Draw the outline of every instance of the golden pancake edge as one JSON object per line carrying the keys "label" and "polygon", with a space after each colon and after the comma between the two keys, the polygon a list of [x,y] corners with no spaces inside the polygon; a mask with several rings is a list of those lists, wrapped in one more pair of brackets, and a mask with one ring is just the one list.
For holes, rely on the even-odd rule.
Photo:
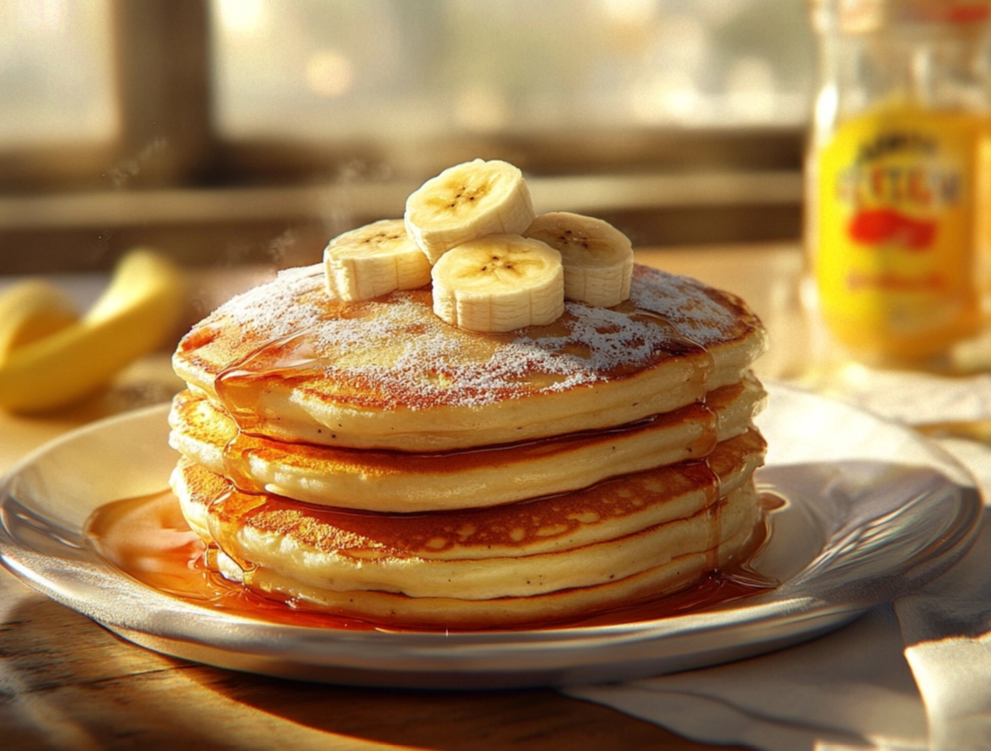
{"label": "golden pancake edge", "polygon": [[758,319],[741,300],[691,279],[635,265],[629,301],[611,309],[570,302],[559,321],[504,334],[479,334],[446,324],[432,313],[429,288],[400,292],[365,301],[344,303],[329,296],[322,266],[288,269],[271,281],[229,301],[196,326],[182,340],[173,358],[174,370],[192,389],[221,400],[244,431],[281,440],[358,448],[386,448],[404,451],[441,451],[499,444],[626,424],[702,400],[709,390],[737,382],[766,347],[766,334]]}
{"label": "golden pancake edge", "polygon": [[608,309],[569,301],[557,322],[499,334],[464,331],[437,318],[430,307],[430,287],[390,293],[370,300],[343,302],[327,292],[322,266],[290,269],[217,309],[183,338],[172,362],[188,388],[173,401],[170,440],[181,456],[171,482],[189,524],[212,550],[210,560],[225,576],[267,596],[380,623],[429,628],[486,628],[537,624],[649,599],[685,587],[713,570],[744,559],[761,538],[762,522],[754,476],[767,448],[753,422],[767,395],[749,368],[768,345],[762,324],[742,300],[696,281],[635,265],[630,300]]}
{"label": "golden pancake edge", "polygon": [[250,491],[271,493],[314,504],[388,512],[406,512],[490,506],[576,490],[619,475],[707,456],[717,443],[745,432],[764,405],[766,393],[755,378],[748,374],[738,383],[716,389],[707,396],[705,405],[695,404],[630,425],[599,432],[587,432],[468,451],[416,454],[286,443],[240,432],[232,419],[214,401],[188,391],[176,396],[170,417],[172,445],[185,456],[216,473],[232,476],[237,487]]}
{"label": "golden pancake edge", "polygon": [[491,625],[507,625],[538,616],[543,606],[553,603],[555,617],[574,613],[569,604],[582,607],[614,605],[649,581],[655,592],[676,589],[688,575],[743,557],[755,541],[760,512],[752,475],[763,459],[765,443],[755,430],[720,443],[705,464],[689,462],[621,476],[572,493],[493,507],[406,515],[375,513],[309,505],[264,493],[245,493],[234,489],[226,478],[184,459],[173,474],[173,487],[195,532],[220,550],[225,572],[254,588],[305,599],[343,614],[374,616],[363,604],[401,602],[403,625],[429,625],[438,606],[448,627],[477,627],[484,612]]}

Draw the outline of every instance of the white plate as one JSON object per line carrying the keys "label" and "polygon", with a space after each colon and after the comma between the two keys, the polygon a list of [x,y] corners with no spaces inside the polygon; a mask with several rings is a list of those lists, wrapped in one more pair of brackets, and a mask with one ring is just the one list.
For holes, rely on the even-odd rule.
{"label": "white plate", "polygon": [[21,463],[0,485],[0,557],[7,568],[31,586],[137,644],[170,655],[232,669],[325,682],[398,687],[516,687],[628,680],[748,657],[805,640],[848,623],[869,608],[922,586],[958,562],[976,535],[983,503],[972,479],[952,458],[912,432],[841,404],[772,383],[769,408],[759,420],[771,450],[758,478],[790,500],[786,507],[774,513],[772,538],[756,567],[782,583],[777,589],[711,611],[611,626],[472,633],[398,633],[289,626],[256,621],[184,603],[134,581],[103,562],[83,544],[81,528],[92,511],[105,502],[162,491],[177,457],[167,445],[166,407],[158,407],[97,423],[50,444]]}

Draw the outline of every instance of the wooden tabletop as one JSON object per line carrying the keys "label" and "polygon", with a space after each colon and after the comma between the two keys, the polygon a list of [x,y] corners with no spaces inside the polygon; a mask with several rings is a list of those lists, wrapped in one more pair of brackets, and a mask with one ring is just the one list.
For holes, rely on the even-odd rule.
{"label": "wooden tabletop", "polygon": [[[91,621],[35,592],[0,568],[0,748],[13,750],[178,749],[184,748],[403,749],[463,751],[474,749],[566,749],[570,751],[617,749],[710,749],[608,708],[565,697],[551,689],[474,692],[387,690],[307,684],[226,671],[165,657],[128,644]],[[784,378],[800,364],[805,335],[794,312],[796,280],[802,265],[797,246],[641,251],[639,261],[696,277],[743,295],[765,319],[778,346],[761,363],[761,374]],[[51,415],[26,417],[0,413],[0,473],[6,472],[30,451],[72,429],[96,419],[167,399],[180,386],[169,368],[167,352],[140,361],[122,373],[110,389],[80,405]]]}

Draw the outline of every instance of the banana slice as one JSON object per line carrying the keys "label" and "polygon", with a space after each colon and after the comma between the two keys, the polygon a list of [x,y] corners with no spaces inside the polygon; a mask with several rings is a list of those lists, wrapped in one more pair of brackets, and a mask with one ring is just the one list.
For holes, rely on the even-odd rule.
{"label": "banana slice", "polygon": [[27,279],[8,288],[0,297],[0,366],[8,359],[14,350],[50,335],[78,321],[79,316],[72,302],[63,290],[47,281],[40,279]]}
{"label": "banana slice", "polygon": [[532,325],[546,325],[560,317],[564,310],[564,284],[560,253],[541,242],[516,235],[497,234],[487,236],[460,245],[446,253],[433,267],[433,310],[440,318],[457,327],[482,332],[504,332]]}
{"label": "banana slice", "polygon": [[83,318],[48,335],[13,348],[0,364],[0,407],[19,412],[38,411],[66,405],[83,397],[109,382],[122,367],[160,346],[176,324],[181,308],[183,289],[178,271],[171,262],[150,250],[134,250],[120,260],[107,289]]}
{"label": "banana slice", "polygon": [[581,301],[598,307],[612,307],[629,298],[634,256],[631,242],[627,236],[608,223],[600,219],[567,212],[553,212],[538,216],[524,232],[525,236],[539,240],[560,251],[564,268],[565,297],[570,300]]}
{"label": "banana slice", "polygon": [[343,301],[367,300],[397,290],[418,288],[429,284],[431,279],[431,266],[429,260],[408,235],[403,219],[385,219],[347,232],[333,239],[324,251],[328,290]]}
{"label": "banana slice", "polygon": [[447,169],[425,183],[408,197],[404,218],[408,232],[432,263],[437,263],[443,254],[452,248],[482,236],[493,234],[520,234],[529,226],[535,216],[528,187],[520,170],[506,161],[477,159]]}

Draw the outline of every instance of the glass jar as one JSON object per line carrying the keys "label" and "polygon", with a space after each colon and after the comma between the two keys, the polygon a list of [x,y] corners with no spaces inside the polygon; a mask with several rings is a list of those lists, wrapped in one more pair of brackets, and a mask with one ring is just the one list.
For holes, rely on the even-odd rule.
{"label": "glass jar", "polygon": [[812,21],[819,40],[821,73],[806,163],[806,239],[818,313],[835,341],[861,360],[919,362],[943,357],[956,343],[973,336],[984,326],[991,233],[991,0],[811,0]]}

